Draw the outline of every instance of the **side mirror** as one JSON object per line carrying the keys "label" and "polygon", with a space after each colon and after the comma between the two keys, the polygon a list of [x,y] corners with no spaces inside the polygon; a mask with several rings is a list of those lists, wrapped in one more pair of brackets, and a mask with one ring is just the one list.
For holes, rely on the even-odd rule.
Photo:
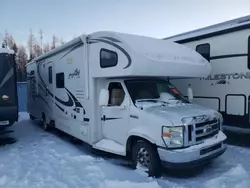
{"label": "side mirror", "polygon": [[99,106],[107,106],[108,104],[109,97],[109,93],[106,89],[102,89],[99,96]]}
{"label": "side mirror", "polygon": [[190,88],[190,84],[187,90],[188,99],[191,103],[193,100],[193,92],[191,86]]}

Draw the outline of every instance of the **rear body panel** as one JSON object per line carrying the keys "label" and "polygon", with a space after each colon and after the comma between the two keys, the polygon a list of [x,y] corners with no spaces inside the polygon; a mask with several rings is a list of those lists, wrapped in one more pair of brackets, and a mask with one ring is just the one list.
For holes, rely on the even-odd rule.
{"label": "rear body panel", "polygon": [[5,53],[0,53],[0,128],[5,128],[3,127],[11,126],[18,118],[18,99],[17,94],[16,75],[16,67],[15,63],[14,56],[13,54]]}

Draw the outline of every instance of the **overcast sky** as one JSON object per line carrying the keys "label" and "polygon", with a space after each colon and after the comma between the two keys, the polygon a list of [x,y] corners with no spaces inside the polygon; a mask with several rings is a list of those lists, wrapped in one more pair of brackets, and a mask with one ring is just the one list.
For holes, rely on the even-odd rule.
{"label": "overcast sky", "polygon": [[18,43],[26,44],[28,34],[31,27],[35,35],[41,28],[44,33],[44,41],[51,41],[51,36],[54,34],[67,40],[71,39],[75,36],[82,34],[88,34],[92,32],[106,30],[117,31],[154,37],[161,38],[188,31],[213,24],[250,14],[250,0],[0,0],[0,38],[6,29],[12,34]]}

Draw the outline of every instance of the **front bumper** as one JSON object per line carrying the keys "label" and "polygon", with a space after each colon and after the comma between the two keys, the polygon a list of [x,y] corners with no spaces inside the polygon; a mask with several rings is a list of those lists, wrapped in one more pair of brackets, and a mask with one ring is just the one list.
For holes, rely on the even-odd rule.
{"label": "front bumper", "polygon": [[218,157],[223,154],[226,150],[227,146],[224,142],[226,139],[226,135],[220,131],[218,134],[211,138],[204,141],[204,143],[188,147],[189,148],[179,149],[175,149],[171,150],[163,148],[158,148],[158,152],[163,166],[171,168],[186,168],[203,165],[202,164],[212,160],[213,159]]}
{"label": "front bumper", "polygon": [[0,129],[3,128],[13,125],[14,122],[18,120],[18,107],[16,106],[1,106],[0,109]]}

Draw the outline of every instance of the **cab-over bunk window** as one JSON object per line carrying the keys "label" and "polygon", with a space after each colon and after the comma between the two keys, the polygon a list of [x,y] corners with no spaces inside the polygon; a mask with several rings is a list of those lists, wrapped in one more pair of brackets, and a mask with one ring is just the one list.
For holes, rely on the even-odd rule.
{"label": "cab-over bunk window", "polygon": [[116,66],[118,62],[118,56],[116,52],[109,50],[105,49],[101,49],[100,54],[100,64],[101,68],[107,68]]}
{"label": "cab-over bunk window", "polygon": [[201,44],[196,46],[196,51],[202,55],[206,60],[210,61],[210,44],[208,43],[204,43],[206,44]]}

